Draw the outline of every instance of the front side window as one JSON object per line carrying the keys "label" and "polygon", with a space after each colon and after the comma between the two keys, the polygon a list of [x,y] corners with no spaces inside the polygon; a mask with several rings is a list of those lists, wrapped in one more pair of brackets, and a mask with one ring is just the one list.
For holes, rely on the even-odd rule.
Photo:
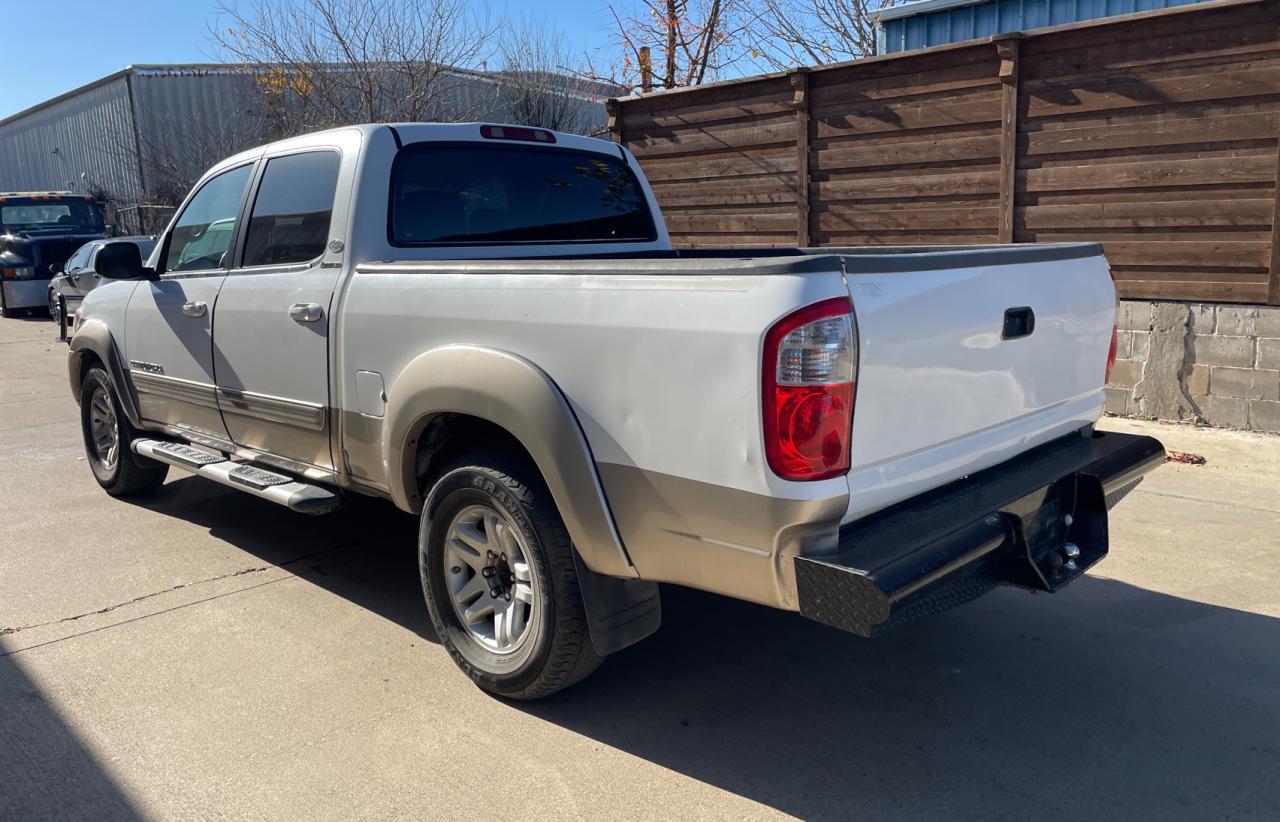
{"label": "front side window", "polygon": [[87,265],[89,257],[95,246],[92,242],[79,248],[64,265],[64,271],[68,272],[85,268]]}
{"label": "front side window", "polygon": [[333,151],[316,151],[274,158],[268,162],[254,202],[245,245],[244,266],[275,265],[308,262],[322,255],[327,241],[339,169],[340,156]]}
{"label": "front side window", "polygon": [[654,225],[637,178],[623,162],[603,154],[542,148],[467,144],[412,146],[404,150],[393,171],[390,231],[392,244],[400,245],[543,243],[651,241],[655,238]]}
{"label": "front side window", "polygon": [[223,268],[225,256],[229,248],[243,194],[252,174],[252,163],[225,172],[205,183],[188,204],[173,228],[165,258],[165,272],[182,272]]}

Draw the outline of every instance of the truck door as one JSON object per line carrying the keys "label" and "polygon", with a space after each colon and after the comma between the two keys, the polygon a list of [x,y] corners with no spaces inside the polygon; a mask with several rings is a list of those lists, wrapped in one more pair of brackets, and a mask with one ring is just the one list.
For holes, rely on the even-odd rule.
{"label": "truck door", "polygon": [[207,435],[224,442],[228,437],[216,402],[211,329],[215,299],[224,280],[238,220],[255,166],[251,160],[208,179],[188,201],[166,237],[159,259],[159,280],[138,285],[130,301],[126,312],[125,345],[130,377],[138,394],[140,413],[144,419],[182,429],[195,442],[205,441]]}
{"label": "truck door", "polygon": [[[217,396],[225,424],[234,442],[289,461],[283,467],[331,469],[328,337],[331,326],[331,302],[341,270],[343,242],[330,226],[345,226],[347,191],[355,162],[354,149],[347,158],[335,146],[266,157],[240,244],[240,265],[230,273],[220,293],[215,315]],[[341,176],[346,176],[340,211],[335,214],[335,197]]]}

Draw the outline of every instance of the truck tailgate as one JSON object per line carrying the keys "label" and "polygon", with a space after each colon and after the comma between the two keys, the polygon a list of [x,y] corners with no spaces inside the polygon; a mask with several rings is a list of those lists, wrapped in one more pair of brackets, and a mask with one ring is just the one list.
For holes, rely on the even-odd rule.
{"label": "truck tailgate", "polygon": [[875,259],[844,258],[859,334],[859,364],[852,438],[849,511],[847,521],[994,464],[1095,420],[1101,412],[1106,361],[1115,315],[1115,294],[1105,261],[1097,251],[1065,259],[1036,259],[1013,246],[974,252],[937,252],[906,256],[914,264],[899,271],[877,272]]}

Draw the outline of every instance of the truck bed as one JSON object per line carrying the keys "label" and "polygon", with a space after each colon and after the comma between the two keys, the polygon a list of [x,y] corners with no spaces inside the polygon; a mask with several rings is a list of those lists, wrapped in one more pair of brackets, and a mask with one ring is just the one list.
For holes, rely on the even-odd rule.
{"label": "truck bed", "polygon": [[[386,375],[391,395],[405,356],[441,345],[479,345],[516,353],[546,373],[562,392],[579,420],[628,551],[642,577],[723,589],[725,583],[699,577],[710,567],[733,576],[732,589],[747,598],[784,606],[788,586],[771,522],[788,517],[813,519],[819,506],[833,528],[979,470],[1095,421],[1101,412],[1106,355],[1114,314],[1114,291],[1097,244],[827,249],[698,250],[625,255],[390,262],[360,265],[341,298],[337,374],[368,370]],[[780,479],[766,466],[761,441],[761,347],[765,329],[801,306],[838,296],[851,297],[857,329],[859,356],[849,475],[821,481],[796,482]],[[1011,307],[1033,307],[1037,326],[1027,339],[1001,340],[1003,314]],[[348,445],[354,474],[376,483],[383,455]]]}

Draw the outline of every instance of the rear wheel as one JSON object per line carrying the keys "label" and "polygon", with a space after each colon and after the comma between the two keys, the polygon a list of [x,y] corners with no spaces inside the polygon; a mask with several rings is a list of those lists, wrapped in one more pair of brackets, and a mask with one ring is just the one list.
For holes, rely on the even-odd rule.
{"label": "rear wheel", "polygon": [[81,399],[81,414],[82,430],[87,460],[98,484],[112,496],[125,496],[152,490],[162,484],[167,474],[168,466],[139,456],[132,451],[132,442],[138,435],[123,414],[111,383],[105,370],[95,366],[88,371],[82,384]]}
{"label": "rear wheel", "polygon": [[601,664],[590,640],[570,541],[561,518],[535,469],[499,456],[476,456],[455,463],[432,488],[429,507],[424,510],[419,542],[420,571],[428,609],[437,634],[457,665],[483,689],[508,698],[533,699],[546,696],[581,680]]}

